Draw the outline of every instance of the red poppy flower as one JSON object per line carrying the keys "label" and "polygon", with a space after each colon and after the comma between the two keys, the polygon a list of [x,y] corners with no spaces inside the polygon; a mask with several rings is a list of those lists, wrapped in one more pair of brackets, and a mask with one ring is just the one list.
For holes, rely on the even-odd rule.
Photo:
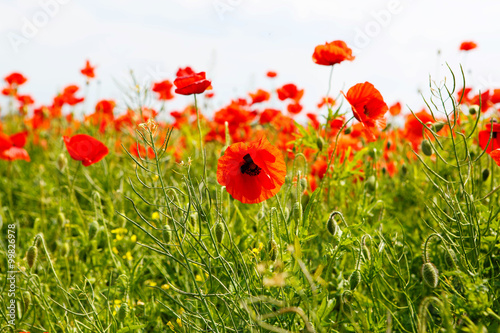
{"label": "red poppy flower", "polygon": [[400,114],[401,112],[401,103],[399,102],[397,102],[389,108],[389,111],[392,116],[396,116]]}
{"label": "red poppy flower", "polygon": [[340,63],[345,60],[351,61],[355,58],[352,54],[352,50],[348,47],[344,41],[337,40],[332,42],[321,45],[316,46],[315,50],[312,56],[313,60],[316,64],[328,66]]}
{"label": "red poppy flower", "polygon": [[0,159],[11,161],[16,160],[24,160],[29,162],[30,158],[27,152],[23,147],[25,146],[26,142],[26,138],[28,133],[26,131],[18,133],[9,136],[3,133],[0,133]]}
{"label": "red poppy flower", "polygon": [[267,77],[271,78],[275,78],[277,75],[277,73],[273,71],[268,71],[266,74]]}
{"label": "red poppy flower", "polygon": [[86,61],[86,65],[81,71],[81,73],[89,79],[95,77],[95,72],[94,74],[95,67],[92,67],[90,64],[89,60]]}
{"label": "red poppy flower", "polygon": [[157,93],[159,94],[158,100],[170,100],[174,98],[173,94],[171,92],[173,85],[169,80],[164,80],[164,81],[156,83],[154,83],[152,90]]}
{"label": "red poppy flower", "polygon": [[471,41],[465,41],[461,43],[460,48],[461,51],[469,51],[473,49],[477,48],[477,44],[475,42]]}
{"label": "red poppy flower", "polygon": [[287,108],[288,112],[292,114],[297,114],[301,112],[303,108],[303,106],[298,103],[292,103],[287,106]]}
{"label": "red poppy flower", "polygon": [[296,101],[298,103],[301,99],[304,93],[304,90],[298,90],[297,86],[294,84],[286,84],[280,88],[277,89],[278,97],[279,99],[283,101],[287,99],[292,99]]}
{"label": "red poppy flower", "polygon": [[498,166],[500,166],[500,149],[495,149],[497,150],[494,150],[490,152],[490,156],[491,156]]}
{"label": "red poppy flower", "polygon": [[333,106],[335,104],[335,100],[331,97],[323,97],[321,101],[317,105],[318,108],[322,108],[323,106],[327,104],[331,106]]}
{"label": "red poppy flower", "polygon": [[269,100],[270,96],[271,95],[267,92],[261,89],[258,89],[256,93],[249,93],[249,94],[252,99],[252,105],[254,104],[263,102]]}
{"label": "red poppy flower", "polygon": [[286,171],[286,166],[281,152],[275,147],[270,144],[265,137],[261,137],[261,139],[254,142],[246,143],[241,142],[230,145],[225,151],[224,155],[219,158],[217,170],[217,180],[222,186],[226,186],[226,190],[235,199],[243,203],[258,203],[268,199],[276,195],[285,181]]}
{"label": "red poppy flower", "polygon": [[188,66],[188,67],[183,68],[179,68],[176,74],[177,77],[187,76],[195,74],[195,73],[192,69],[192,68]]}
{"label": "red poppy flower", "polygon": [[25,83],[28,80],[22,74],[16,72],[12,73],[3,79],[11,86],[15,85],[18,86],[19,86]]}
{"label": "red poppy flower", "polygon": [[89,166],[100,161],[108,154],[109,150],[103,143],[96,139],[88,135],[84,134],[80,134],[72,137],[63,136],[64,141],[69,154],[74,160],[81,161],[84,166]]}
{"label": "red poppy flower", "polygon": [[274,109],[265,109],[261,114],[259,119],[259,123],[262,125],[268,123],[269,123],[277,116],[281,114],[281,111]]}
{"label": "red poppy flower", "polygon": [[174,82],[177,89],[175,91],[176,93],[184,95],[198,94],[202,93],[206,90],[211,88],[211,81],[206,79],[206,75],[204,71],[199,73],[196,73],[184,76],[177,77]]}
{"label": "red poppy flower", "polygon": [[403,134],[404,137],[411,142],[414,150],[418,150],[418,147],[423,137],[424,126],[421,124],[433,123],[434,121],[432,116],[424,110],[422,110],[414,115],[410,113],[407,117]]}
{"label": "red poppy flower", "polygon": [[345,97],[351,106],[354,116],[363,126],[368,139],[374,141],[376,138],[373,132],[374,129],[384,127],[386,122],[384,116],[388,109],[388,107],[379,91],[369,82],[357,84],[349,89]]}
{"label": "red poppy flower", "polygon": [[[480,147],[488,153],[492,151],[500,148],[500,123],[493,123],[493,128],[491,124],[486,124],[486,130],[479,131],[478,135],[479,143]],[[490,139],[490,133],[492,134],[492,138]],[[487,147],[488,141],[490,141]]]}

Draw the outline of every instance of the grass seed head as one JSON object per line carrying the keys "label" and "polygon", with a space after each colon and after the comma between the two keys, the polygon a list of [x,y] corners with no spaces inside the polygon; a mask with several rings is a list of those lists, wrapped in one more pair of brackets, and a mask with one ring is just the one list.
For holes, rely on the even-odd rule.
{"label": "grass seed head", "polygon": [[124,303],[121,303],[120,307],[117,313],[117,317],[120,322],[123,322],[127,316],[129,312],[129,308],[127,302],[122,302]]}

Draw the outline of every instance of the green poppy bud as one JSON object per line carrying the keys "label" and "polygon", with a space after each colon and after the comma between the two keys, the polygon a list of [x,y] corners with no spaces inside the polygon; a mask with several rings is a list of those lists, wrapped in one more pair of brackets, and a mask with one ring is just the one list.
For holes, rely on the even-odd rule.
{"label": "green poppy bud", "polygon": [[480,109],[478,105],[473,105],[469,107],[469,114],[472,115],[473,115],[479,112]]}
{"label": "green poppy bud", "polygon": [[94,220],[89,224],[88,233],[89,240],[93,240],[95,237],[99,228],[98,222]]}
{"label": "green poppy bud", "polygon": [[38,252],[38,250],[36,246],[30,246],[28,249],[26,257],[27,258],[27,262],[29,267],[32,268],[37,258]]}
{"label": "green poppy bud", "polygon": [[361,280],[361,274],[359,270],[355,270],[351,275],[349,279],[349,281],[350,289],[353,290],[357,287]]}
{"label": "green poppy bud", "polygon": [[432,154],[432,147],[429,141],[429,140],[426,139],[422,141],[421,145],[421,149],[423,153],[427,156],[431,156]]}
{"label": "green poppy bud", "polygon": [[269,257],[271,261],[275,261],[277,259],[278,255],[278,246],[277,242],[273,239],[269,242],[268,247],[269,253]]}
{"label": "green poppy bud", "polygon": [[215,226],[215,233],[216,239],[218,243],[222,243],[225,233],[225,229],[222,223],[218,222]]}
{"label": "green poppy bud", "polygon": [[489,178],[490,172],[488,168],[485,168],[482,172],[482,177],[483,181],[485,181]]}
{"label": "green poppy bud", "polygon": [[423,264],[422,269],[422,276],[424,281],[429,287],[433,288],[437,287],[439,279],[439,273],[437,269],[432,263],[428,262],[427,262]]}

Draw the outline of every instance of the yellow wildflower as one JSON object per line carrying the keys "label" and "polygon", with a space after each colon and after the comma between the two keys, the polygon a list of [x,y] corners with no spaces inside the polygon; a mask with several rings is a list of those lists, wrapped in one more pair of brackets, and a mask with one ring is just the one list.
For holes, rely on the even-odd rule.
{"label": "yellow wildflower", "polygon": [[167,284],[163,284],[161,287],[161,289],[166,290],[170,289],[170,286]]}
{"label": "yellow wildflower", "polygon": [[161,215],[157,212],[153,212],[152,215],[152,219],[155,220],[159,220],[160,216]]}

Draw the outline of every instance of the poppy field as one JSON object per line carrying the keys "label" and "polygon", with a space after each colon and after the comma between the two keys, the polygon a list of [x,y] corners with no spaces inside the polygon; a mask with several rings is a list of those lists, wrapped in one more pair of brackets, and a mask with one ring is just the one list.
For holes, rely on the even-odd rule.
{"label": "poppy field", "polygon": [[[455,332],[500,332],[500,126],[499,122],[500,86],[481,91],[469,85],[462,68],[448,68],[447,81],[430,83],[428,90],[422,92],[422,105],[406,105],[404,101],[388,105],[376,82],[362,82],[335,92],[331,87],[332,73],[345,62],[356,62],[356,56],[344,41],[337,40],[316,46],[310,61],[323,67],[330,80],[315,110],[307,111],[302,104],[304,92],[299,83],[281,82],[279,72],[262,73],[276,88],[251,91],[216,108],[217,82],[199,68],[181,67],[171,78],[141,86],[133,77],[122,101],[103,98],[94,105],[86,104],[85,87],[69,84],[56,94],[50,104],[41,105],[23,87],[29,78],[20,72],[4,73],[0,101],[0,282],[0,332]],[[99,70],[90,59],[74,74],[85,78],[87,87],[94,84]],[[185,108],[175,111],[168,105],[173,98],[185,100]],[[471,41],[458,46],[457,52],[473,52],[477,45]]]}

